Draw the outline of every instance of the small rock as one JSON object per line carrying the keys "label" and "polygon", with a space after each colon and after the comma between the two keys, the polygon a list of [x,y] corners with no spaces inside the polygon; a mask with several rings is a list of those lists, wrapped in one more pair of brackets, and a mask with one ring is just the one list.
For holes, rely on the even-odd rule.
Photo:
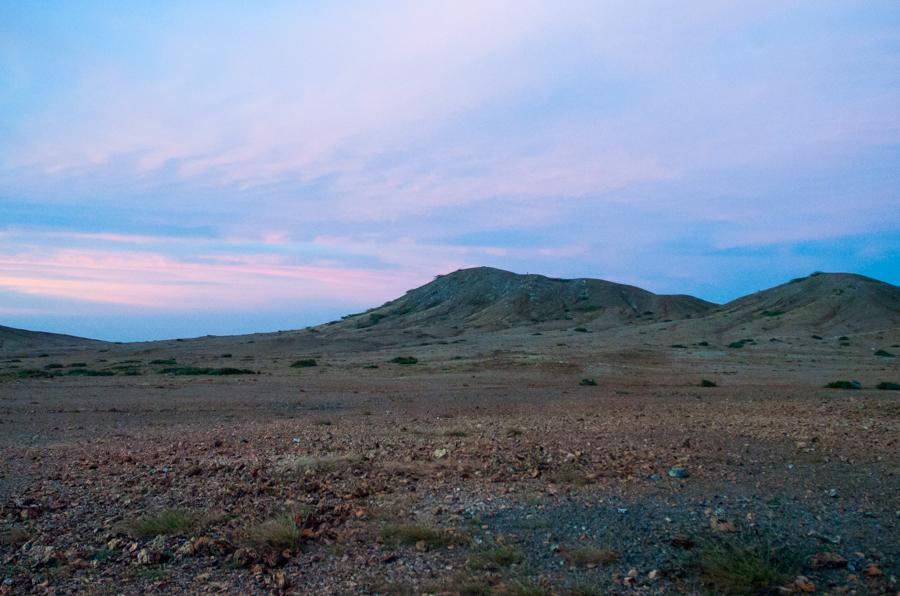
{"label": "small rock", "polygon": [[829,497],[833,498],[837,498],[838,494],[838,492],[835,488],[831,488],[829,491]]}
{"label": "small rock", "polygon": [[660,574],[659,570],[656,569],[652,570],[648,573],[648,579],[652,581],[656,581],[660,578]]}
{"label": "small rock", "polygon": [[671,539],[671,545],[677,548],[688,550],[695,546],[695,542],[689,538],[685,536],[677,536]]}
{"label": "small rock", "polygon": [[160,553],[145,548],[138,551],[136,558],[138,564],[143,565],[153,565],[157,564],[161,561],[161,557]]}
{"label": "small rock", "polygon": [[717,517],[712,517],[710,520],[710,528],[715,531],[720,532],[732,533],[738,531],[735,525],[732,521],[728,520],[721,519]]}
{"label": "small rock", "polygon": [[779,590],[781,593],[788,594],[811,593],[815,591],[816,587],[814,583],[804,576],[797,576],[793,581],[783,587]]}
{"label": "small rock", "polygon": [[670,477],[682,479],[688,478],[690,475],[688,471],[684,468],[680,467],[673,467],[669,469],[668,474]]}
{"label": "small rock", "polygon": [[434,450],[433,455],[435,459],[441,459],[445,458],[448,454],[449,453],[447,449],[443,448],[439,448]]}
{"label": "small rock", "polygon": [[426,542],[423,540],[421,540],[416,542],[415,547],[416,551],[421,552],[425,552],[428,550],[428,546]]}
{"label": "small rock", "polygon": [[866,576],[871,577],[878,577],[883,575],[882,571],[875,563],[871,563],[866,567],[864,572]]}

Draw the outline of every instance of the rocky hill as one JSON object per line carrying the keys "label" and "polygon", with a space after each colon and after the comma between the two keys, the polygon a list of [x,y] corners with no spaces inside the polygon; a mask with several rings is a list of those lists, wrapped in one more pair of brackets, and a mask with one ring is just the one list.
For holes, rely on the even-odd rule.
{"label": "rocky hill", "polygon": [[712,324],[716,331],[723,332],[736,329],[759,332],[775,332],[786,334],[851,335],[900,328],[900,287],[859,275],[843,273],[815,273],[807,277],[796,279],[784,284],[748,295],[723,305],[719,310],[709,315],[704,321]]}
{"label": "rocky hill", "polygon": [[377,328],[387,329],[425,327],[442,327],[493,330],[525,325],[559,322],[566,325],[589,322],[596,328],[619,325],[628,321],[673,320],[705,315],[718,307],[712,303],[686,295],[660,295],[632,286],[595,279],[560,279],[531,274],[523,275],[487,267],[460,270],[438,277],[432,282],[408,292],[402,297],[360,314],[347,317],[339,324],[343,328]]}

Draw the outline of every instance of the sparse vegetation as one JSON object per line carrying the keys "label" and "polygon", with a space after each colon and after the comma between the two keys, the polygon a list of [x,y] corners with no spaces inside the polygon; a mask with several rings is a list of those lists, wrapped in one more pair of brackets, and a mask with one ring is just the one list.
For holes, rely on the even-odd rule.
{"label": "sparse vegetation", "polygon": [[765,310],[760,313],[764,316],[769,317],[776,317],[785,314],[785,311],[777,310]]}
{"label": "sparse vegetation", "polygon": [[316,471],[323,472],[331,471],[357,462],[361,459],[355,454],[328,454],[330,455],[308,456],[289,456],[279,461],[277,466],[281,471],[288,472],[298,472],[303,473]]}
{"label": "sparse vegetation", "polygon": [[69,376],[90,376],[94,377],[99,376],[113,376],[116,374],[114,371],[106,370],[98,370],[82,368],[70,369],[66,374]]}
{"label": "sparse vegetation", "polygon": [[52,363],[44,366],[44,369],[50,370],[53,369],[59,369],[64,368],[64,365],[59,363]]}
{"label": "sparse vegetation", "polygon": [[700,383],[700,386],[709,388],[710,387],[716,387],[717,383],[711,380],[706,379],[702,379]]}
{"label": "sparse vegetation", "polygon": [[596,380],[593,378],[583,378],[580,382],[579,384],[583,386],[596,386],[597,384]]}
{"label": "sparse vegetation", "polygon": [[511,438],[516,437],[522,436],[524,434],[524,430],[522,428],[513,426],[514,427],[508,427],[506,431],[506,436]]}
{"label": "sparse vegetation", "polygon": [[584,327],[577,327],[573,329],[575,332],[586,333],[588,332],[588,329]]}
{"label": "sparse vegetation", "polygon": [[388,524],[382,530],[382,538],[385,543],[392,546],[413,546],[420,542],[424,542],[427,546],[432,548],[442,546],[450,542],[449,538],[444,533],[429,527],[407,524]]}
{"label": "sparse vegetation", "polygon": [[600,548],[593,546],[580,546],[572,549],[561,550],[561,554],[563,558],[569,565],[578,566],[596,566],[610,564],[619,560],[620,556],[618,552],[612,549],[604,548]]}
{"label": "sparse vegetation", "polygon": [[755,594],[768,593],[797,573],[802,568],[802,558],[780,551],[760,538],[740,534],[728,539],[706,540],[700,544],[698,564],[701,583],[707,588],[718,594]]}
{"label": "sparse vegetation", "polygon": [[133,520],[123,522],[118,529],[136,537],[151,537],[159,535],[188,535],[206,523],[207,519],[203,516],[194,511],[176,508],[166,508],[156,513],[145,515]]}
{"label": "sparse vegetation", "polygon": [[880,357],[892,358],[896,356],[894,354],[883,349],[879,349],[873,353],[875,354],[873,355]]}
{"label": "sparse vegetation", "polygon": [[299,368],[316,367],[317,363],[316,359],[310,358],[305,359],[301,359],[297,360],[290,365],[293,368]]}
{"label": "sparse vegetation", "polygon": [[[155,365],[175,365],[177,362],[175,358],[170,358],[166,359],[155,359],[150,361],[150,364]],[[123,363],[127,363],[132,361],[123,361]]]}
{"label": "sparse vegetation", "polygon": [[419,360],[415,357],[409,356],[399,356],[392,359],[391,362],[395,364],[404,365],[410,365],[417,364]]}
{"label": "sparse vegetation", "polygon": [[294,550],[299,546],[301,532],[297,522],[297,514],[287,512],[249,526],[244,531],[244,538],[247,542],[260,546],[267,546],[277,550]]}
{"label": "sparse vegetation", "polygon": [[882,390],[900,390],[900,383],[890,382],[881,382],[877,385],[877,389]]}
{"label": "sparse vegetation", "polygon": [[495,547],[482,549],[473,553],[468,560],[468,564],[471,568],[479,570],[490,569],[496,569],[510,566],[521,562],[524,557],[522,552],[516,548],[505,546],[497,546]]}
{"label": "sparse vegetation", "polygon": [[728,344],[728,347],[734,349],[739,349],[744,347],[748,345],[756,343],[754,339],[748,338],[747,339],[743,339],[732,342]]}
{"label": "sparse vegetation", "polygon": [[175,368],[166,368],[159,371],[161,374],[184,375],[190,376],[195,375],[205,375],[222,376],[233,375],[258,374],[254,370],[229,367],[216,368],[202,367],[177,367]]}
{"label": "sparse vegetation", "polygon": [[826,388],[837,389],[860,389],[861,385],[858,381],[838,380],[829,383],[825,385]]}

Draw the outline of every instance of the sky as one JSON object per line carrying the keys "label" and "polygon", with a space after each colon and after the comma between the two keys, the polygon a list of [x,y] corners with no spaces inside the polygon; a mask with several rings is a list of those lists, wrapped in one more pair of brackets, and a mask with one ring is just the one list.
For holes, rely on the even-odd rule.
{"label": "sky", "polygon": [[558,277],[594,277],[721,302],[819,270],[856,272],[900,285],[900,2],[778,1],[547,2],[474,0],[394,2],[20,2],[0,0],[0,324],[122,341],[295,329],[381,304],[446,272],[481,265]]}

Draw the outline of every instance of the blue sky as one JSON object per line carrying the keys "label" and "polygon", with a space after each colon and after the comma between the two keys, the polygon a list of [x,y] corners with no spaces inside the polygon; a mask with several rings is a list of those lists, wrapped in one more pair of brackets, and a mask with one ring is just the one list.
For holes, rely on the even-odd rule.
{"label": "blue sky", "polygon": [[380,303],[445,272],[478,264],[563,277],[598,277],[721,302],[816,270],[857,272],[900,284],[900,5],[896,2],[573,2],[401,2],[257,3],[243,7],[210,3],[3,3],[0,7],[0,323],[118,340],[143,339],[298,328]]}

